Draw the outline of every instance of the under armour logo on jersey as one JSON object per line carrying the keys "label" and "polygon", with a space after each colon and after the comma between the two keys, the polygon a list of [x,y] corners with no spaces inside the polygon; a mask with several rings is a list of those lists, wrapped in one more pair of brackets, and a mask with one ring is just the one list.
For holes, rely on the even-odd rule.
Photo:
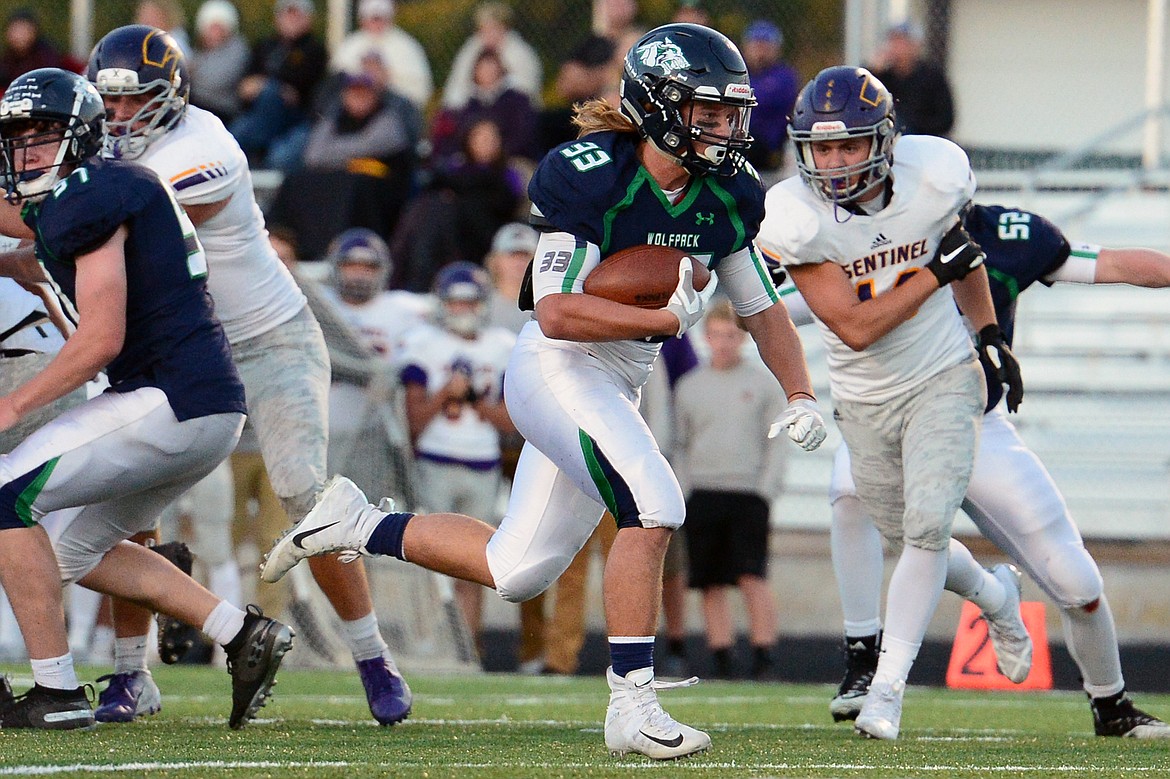
{"label": "under armour logo on jersey", "polygon": [[713,225],[715,220],[715,215],[713,211],[706,214],[698,211],[695,215],[695,224],[698,226],[705,224],[709,225]]}
{"label": "under armour logo on jersey", "polygon": [[658,67],[668,74],[672,72],[686,69],[691,66],[679,46],[671,41],[669,37],[665,37],[662,41],[651,41],[637,49],[636,53],[641,63],[649,67]]}
{"label": "under armour logo on jersey", "polygon": [[871,249],[875,249],[881,246],[890,244],[891,240],[887,238],[884,234],[878,233],[877,237],[875,238],[870,247]]}

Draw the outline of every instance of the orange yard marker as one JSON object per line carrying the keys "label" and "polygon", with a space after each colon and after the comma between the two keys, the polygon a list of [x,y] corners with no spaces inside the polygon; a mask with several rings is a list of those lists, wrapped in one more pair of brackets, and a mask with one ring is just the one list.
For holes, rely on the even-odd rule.
{"label": "orange yard marker", "polygon": [[1033,661],[1030,673],[1022,683],[1014,684],[997,670],[995,654],[988,635],[987,623],[981,618],[981,610],[971,602],[964,602],[946,675],[946,686],[958,689],[1002,689],[1006,690],[1051,689],[1053,685],[1050,650],[1047,638],[1044,602],[1022,602],[1021,607],[1022,617],[1034,645]]}

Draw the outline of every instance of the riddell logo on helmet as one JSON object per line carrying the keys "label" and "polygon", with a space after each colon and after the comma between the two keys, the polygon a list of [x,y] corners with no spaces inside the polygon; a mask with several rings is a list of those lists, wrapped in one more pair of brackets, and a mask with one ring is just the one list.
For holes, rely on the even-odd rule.
{"label": "riddell logo on helmet", "polygon": [[819,121],[814,123],[811,129],[811,133],[834,133],[843,132],[847,130],[846,124],[838,119],[833,121]]}
{"label": "riddell logo on helmet", "polygon": [[726,97],[748,98],[752,96],[752,88],[748,85],[736,83],[732,83],[727,85],[725,92]]}

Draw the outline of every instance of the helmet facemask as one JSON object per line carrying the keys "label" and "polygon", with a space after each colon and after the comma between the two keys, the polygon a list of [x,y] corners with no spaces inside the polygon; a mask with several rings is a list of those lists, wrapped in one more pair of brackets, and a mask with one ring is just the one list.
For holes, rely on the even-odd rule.
{"label": "helmet facemask", "polygon": [[[368,303],[386,288],[390,269],[375,259],[361,256],[344,256],[335,261],[333,272],[335,286],[340,297],[347,303],[356,304]],[[355,266],[362,269],[355,272]]]}
{"label": "helmet facemask", "polygon": [[[103,97],[148,96],[146,100],[131,117],[121,120],[114,120],[112,111],[107,110],[107,138],[106,153],[116,159],[136,159],[144,153],[149,144],[169,131],[181,118],[186,106],[186,101],[179,93],[178,85],[166,79],[156,79],[140,85],[137,71],[124,68],[107,68],[98,71],[94,82]],[[175,78],[182,78],[176,71]]]}
{"label": "helmet facemask", "polygon": [[[2,135],[4,174],[9,192],[7,198],[12,201],[27,200],[35,202],[44,198],[63,177],[61,167],[68,162],[77,162],[77,153],[70,153],[74,146],[73,134],[60,122],[41,120],[29,120],[3,124]],[[28,152],[41,147],[56,147],[46,155],[52,162],[30,166],[27,158]]]}
{"label": "helmet facemask", "polygon": [[[821,197],[834,204],[849,203],[859,201],[880,186],[889,176],[892,159],[891,151],[894,135],[892,122],[885,120],[876,124],[861,128],[848,129],[840,122],[818,122],[807,132],[789,130],[797,151],[796,163],[802,179]],[[870,152],[863,161],[850,165],[823,169],[817,167],[812,147],[816,142],[836,140],[848,138],[869,138]]]}

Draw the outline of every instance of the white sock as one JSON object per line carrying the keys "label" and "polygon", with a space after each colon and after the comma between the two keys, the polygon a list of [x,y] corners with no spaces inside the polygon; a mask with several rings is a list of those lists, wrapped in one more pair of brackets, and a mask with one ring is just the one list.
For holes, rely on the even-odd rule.
{"label": "white sock", "polygon": [[202,631],[219,645],[224,646],[237,636],[242,628],[244,623],[245,612],[223,599],[211,612],[202,626]]}
{"label": "white sock", "polygon": [[372,611],[367,615],[356,620],[348,621],[342,620],[342,637],[353,656],[355,663],[385,655],[389,657],[389,648],[380,633],[376,614]]}
{"label": "white sock", "polygon": [[1087,612],[1082,608],[1062,608],[1060,612],[1067,649],[1079,668],[1083,681],[1084,690],[1092,697],[1105,697],[1120,692],[1125,686],[1120,662],[1118,646],[1113,616],[1107,600],[1102,593],[1095,611]]}
{"label": "white sock", "polygon": [[881,631],[881,598],[883,578],[883,553],[881,535],[865,512],[859,499],[852,495],[845,495],[832,503],[831,556],[843,611],[845,635],[854,637],[876,635]]}
{"label": "white sock", "polygon": [[931,551],[905,545],[891,578],[887,599],[886,620],[879,663],[874,682],[892,683],[905,680],[920,647],[929,622],[938,604],[946,574],[948,550]]}
{"label": "white sock", "polygon": [[67,653],[59,657],[43,659],[31,659],[31,664],[35,683],[43,687],[60,690],[74,690],[81,686],[76,674],[71,653]]}
{"label": "white sock", "polygon": [[147,670],[147,635],[120,638],[116,638],[114,646],[114,673],[128,673]]}
{"label": "white sock", "polygon": [[1007,594],[1003,584],[986,569],[977,563],[966,546],[952,538],[950,543],[945,585],[946,590],[955,593],[978,606],[985,613],[994,614],[1005,604]]}

